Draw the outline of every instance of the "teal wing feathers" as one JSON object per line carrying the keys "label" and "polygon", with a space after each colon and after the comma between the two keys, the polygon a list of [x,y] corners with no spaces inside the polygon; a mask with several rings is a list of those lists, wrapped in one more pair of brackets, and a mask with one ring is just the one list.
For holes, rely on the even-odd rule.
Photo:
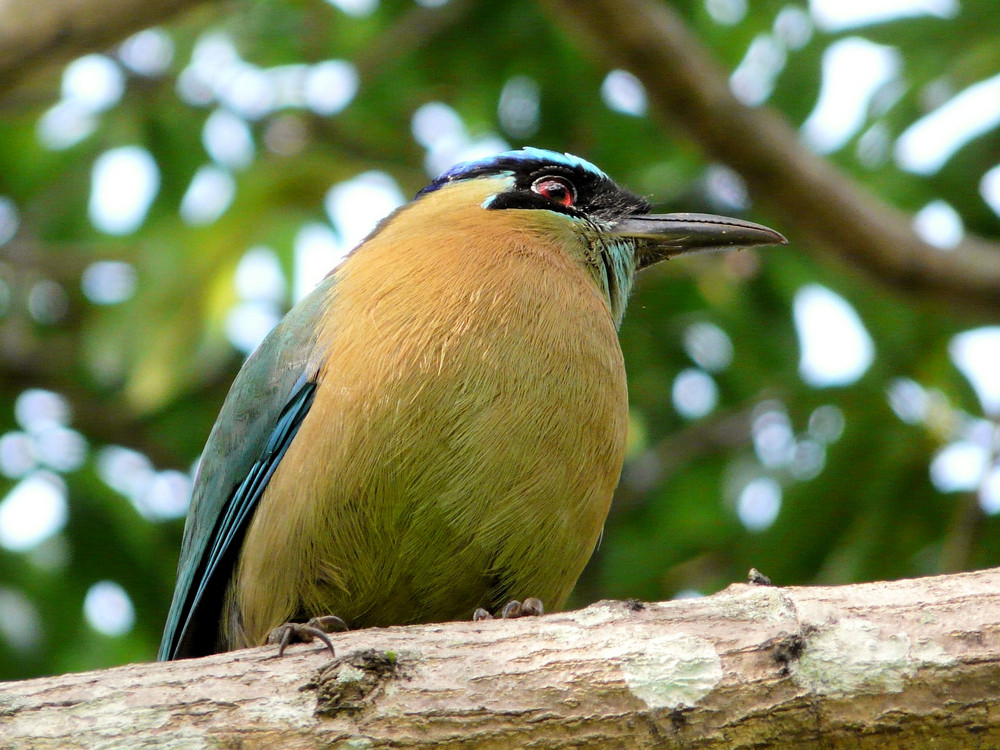
{"label": "teal wing feathers", "polygon": [[314,378],[322,356],[322,347],[316,340],[316,332],[333,289],[334,279],[331,275],[289,313],[245,363],[232,386],[202,454],[180,555],[177,583],[158,655],[160,661],[215,653],[224,597],[247,525],[272,474],[291,443],[312,402],[316,387]]}

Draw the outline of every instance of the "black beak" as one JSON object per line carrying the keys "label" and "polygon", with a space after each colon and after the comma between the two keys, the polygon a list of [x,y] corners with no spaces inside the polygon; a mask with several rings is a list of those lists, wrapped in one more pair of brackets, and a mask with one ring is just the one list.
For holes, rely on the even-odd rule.
{"label": "black beak", "polygon": [[611,230],[612,234],[637,241],[638,270],[647,267],[667,258],[686,253],[748,248],[758,246],[787,244],[786,237],[765,226],[751,222],[717,215],[692,213],[636,215],[619,221]]}

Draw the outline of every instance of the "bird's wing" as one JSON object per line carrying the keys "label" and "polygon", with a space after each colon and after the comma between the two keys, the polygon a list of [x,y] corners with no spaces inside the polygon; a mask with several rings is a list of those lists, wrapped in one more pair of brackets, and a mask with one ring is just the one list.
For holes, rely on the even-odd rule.
{"label": "bird's wing", "polygon": [[286,315],[243,366],[231,388],[203,451],[183,539],[176,586],[158,656],[161,661],[215,653],[225,592],[249,522],[273,472],[290,445],[313,400],[316,388],[315,377],[323,351],[314,338],[333,289],[334,278],[332,274]]}

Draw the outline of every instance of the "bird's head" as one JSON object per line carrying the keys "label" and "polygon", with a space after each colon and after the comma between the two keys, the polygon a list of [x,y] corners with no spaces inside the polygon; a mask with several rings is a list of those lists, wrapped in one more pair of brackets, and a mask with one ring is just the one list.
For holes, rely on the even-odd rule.
{"label": "bird's head", "polygon": [[453,166],[417,194],[418,201],[434,194],[462,190],[464,197],[474,196],[483,211],[510,213],[522,226],[566,236],[569,251],[587,269],[606,296],[616,324],[620,324],[636,271],[676,255],[694,252],[744,248],[787,243],[782,235],[762,225],[730,217],[692,213],[651,214],[649,201],[618,186],[608,175],[591,163],[573,155],[529,147]]}

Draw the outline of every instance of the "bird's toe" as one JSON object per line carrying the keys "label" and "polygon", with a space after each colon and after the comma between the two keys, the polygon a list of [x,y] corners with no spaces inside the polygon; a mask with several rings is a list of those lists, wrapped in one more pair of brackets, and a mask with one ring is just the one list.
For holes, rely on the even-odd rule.
{"label": "bird's toe", "polygon": [[287,622],[273,629],[267,639],[267,644],[279,645],[278,656],[282,656],[287,646],[293,643],[310,643],[317,639],[323,642],[333,657],[335,655],[334,647],[327,633],[349,630],[347,624],[340,618],[334,615],[326,615],[312,618],[306,623]]}
{"label": "bird's toe", "polygon": [[[522,601],[514,600],[509,601],[500,611],[500,619],[512,619],[521,617],[536,616],[544,614],[544,606],[540,599],[533,597],[528,597]],[[487,610],[481,607],[476,609],[473,615],[473,621],[481,621],[494,619],[492,614]]]}

